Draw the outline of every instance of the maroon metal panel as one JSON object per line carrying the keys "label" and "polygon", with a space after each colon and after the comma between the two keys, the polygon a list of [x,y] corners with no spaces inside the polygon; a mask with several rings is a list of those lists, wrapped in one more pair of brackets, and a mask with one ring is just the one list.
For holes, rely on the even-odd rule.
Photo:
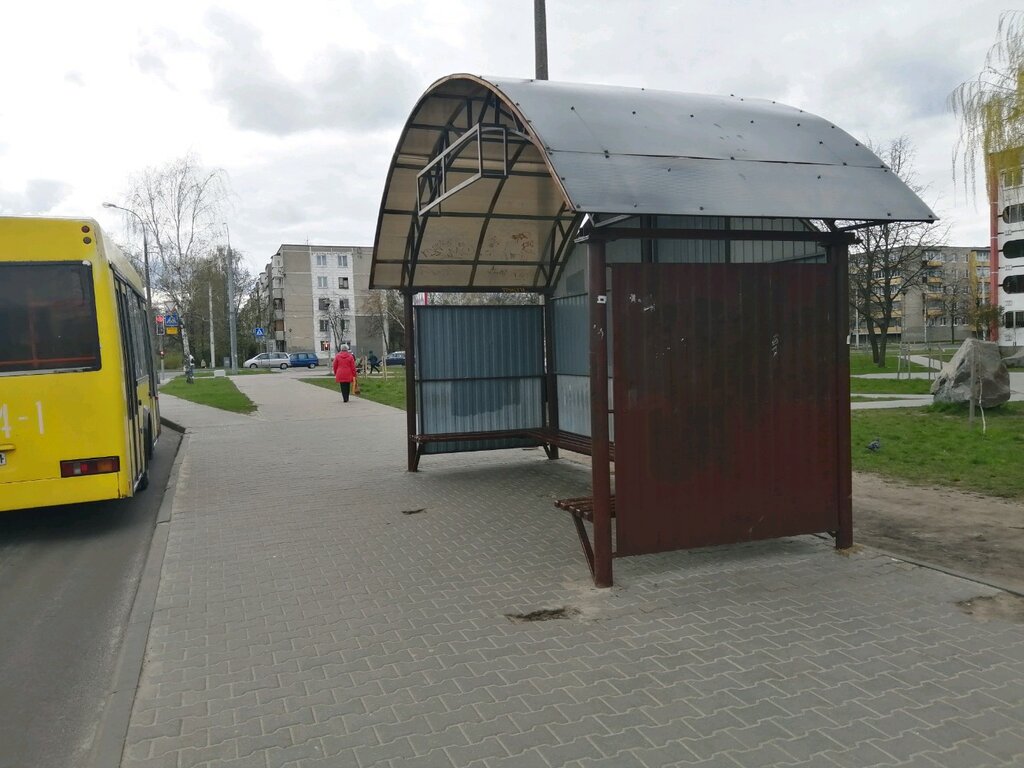
{"label": "maroon metal panel", "polygon": [[639,264],[613,266],[614,384],[616,423],[617,554],[630,555],[838,529],[836,310],[836,286],[833,264]]}
{"label": "maroon metal panel", "polygon": [[412,472],[418,471],[420,451],[412,437],[418,433],[417,418],[417,409],[415,379],[416,335],[412,297],[412,293],[406,292],[403,297],[406,339],[406,363],[405,367],[406,385],[407,441],[407,471]]}
{"label": "maroon metal panel", "polygon": [[604,242],[598,240],[587,243],[589,280],[588,293],[590,327],[590,353],[591,457],[593,506],[594,555],[593,576],[596,587],[611,587],[613,578],[612,559],[611,498],[609,427],[608,358],[607,323],[606,248]]}
{"label": "maroon metal panel", "polygon": [[843,550],[853,545],[852,498],[852,472],[850,408],[849,348],[847,338],[849,326],[848,287],[848,245],[844,243],[831,246],[829,253],[835,276],[835,302],[837,313],[835,333],[836,357],[836,394],[835,398],[837,438],[838,523],[836,533],[836,547]]}

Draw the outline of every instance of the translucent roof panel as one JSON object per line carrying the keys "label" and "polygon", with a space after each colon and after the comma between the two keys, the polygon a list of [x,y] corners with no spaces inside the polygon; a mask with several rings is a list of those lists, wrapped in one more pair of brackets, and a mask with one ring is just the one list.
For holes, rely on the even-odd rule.
{"label": "translucent roof panel", "polygon": [[[832,219],[850,221],[934,221],[934,213],[867,148],[836,125],[799,109],[769,101],[620,87],[453,75],[432,84],[414,108],[395,152],[379,216],[371,280],[372,287],[477,289],[549,287],[548,275],[556,274],[582,216],[588,213]],[[448,278],[465,282],[436,283]],[[439,272],[438,261],[450,264]]]}

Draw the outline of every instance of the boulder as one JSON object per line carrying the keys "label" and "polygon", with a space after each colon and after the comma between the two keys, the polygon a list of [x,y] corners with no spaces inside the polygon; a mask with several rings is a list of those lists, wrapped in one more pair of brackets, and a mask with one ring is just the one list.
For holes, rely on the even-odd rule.
{"label": "boulder", "polygon": [[1011,393],[1008,370],[1000,355],[998,345],[994,342],[987,342],[970,338],[965,340],[952,359],[945,364],[931,388],[935,402],[952,403],[969,402],[971,395],[971,378],[973,358],[977,359],[977,375],[980,380],[980,404],[984,407],[998,406],[1008,401]]}
{"label": "boulder", "polygon": [[1003,358],[1003,362],[1008,368],[1013,367],[1024,367],[1024,349],[1023,349],[1011,355]]}

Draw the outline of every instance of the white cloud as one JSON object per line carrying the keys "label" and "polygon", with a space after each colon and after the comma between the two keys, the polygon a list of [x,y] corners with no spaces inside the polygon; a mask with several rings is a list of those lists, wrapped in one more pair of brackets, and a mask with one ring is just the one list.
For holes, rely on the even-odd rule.
{"label": "white cloud", "polygon": [[[87,27],[80,4],[57,0],[51,3],[17,3],[4,10],[7,27],[27,32],[9,37],[0,51],[0,71],[10,73],[0,105],[0,204],[11,213],[48,210],[70,215],[94,215],[117,230],[122,222],[99,205],[123,192],[131,172],[195,151],[207,165],[226,169],[236,192],[230,217],[232,241],[260,265],[287,239],[371,245],[388,162],[412,106],[431,81],[456,71],[519,78],[534,74],[532,0],[483,3],[466,0],[305,0],[301,3],[263,4],[230,0],[181,0],[173,5],[103,0],[89,7]],[[635,0],[622,4],[596,0],[546,0],[551,79],[771,98],[822,115],[860,138],[882,142],[906,133],[918,148],[917,169],[935,207],[952,224],[954,243],[983,244],[988,233],[985,209],[953,191],[951,157],[957,124],[944,109],[944,94],[975,73],[994,35],[1001,4],[993,0],[864,0],[856,5],[836,0],[724,0],[706,7],[679,0]],[[46,30],[46,46],[40,45],[37,30]]]}

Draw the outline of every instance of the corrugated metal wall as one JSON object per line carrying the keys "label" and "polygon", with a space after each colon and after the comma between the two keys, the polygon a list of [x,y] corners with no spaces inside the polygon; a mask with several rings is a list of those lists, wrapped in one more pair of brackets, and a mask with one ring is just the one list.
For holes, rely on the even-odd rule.
{"label": "corrugated metal wall", "polygon": [[[543,308],[538,306],[416,306],[416,370],[420,434],[435,434],[512,430],[543,427],[544,383],[543,343]],[[457,441],[424,444],[424,453],[443,453],[536,445],[536,441],[504,438],[499,440]]]}
{"label": "corrugated metal wall", "polygon": [[[617,494],[630,502],[618,507],[617,553],[637,554],[838,529],[837,426],[837,320],[835,275],[833,265],[775,264],[624,265],[613,267],[619,287],[612,313],[620,332],[614,393],[619,421],[616,470]],[[627,337],[643,343],[623,344]]]}

